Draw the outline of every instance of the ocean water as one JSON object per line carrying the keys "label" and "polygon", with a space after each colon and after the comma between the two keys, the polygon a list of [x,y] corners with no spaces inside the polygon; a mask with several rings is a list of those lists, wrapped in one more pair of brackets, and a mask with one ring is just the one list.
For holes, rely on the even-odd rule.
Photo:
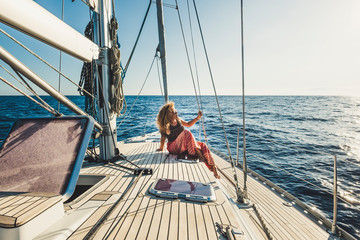
{"label": "ocean water", "polygon": [[[249,96],[245,98],[246,110],[246,143],[248,167],[272,181],[327,217],[332,220],[333,202],[332,193],[334,155],[336,155],[338,168],[338,192],[343,200],[338,199],[338,225],[353,235],[360,239],[360,101],[360,97],[320,96]],[[118,119],[118,141],[146,133],[157,131],[155,123],[157,113],[163,102],[163,98],[159,96],[140,96],[132,108],[136,96],[126,96],[128,110],[126,114]],[[180,117],[187,121],[196,117],[198,109],[197,100],[202,105],[208,144],[222,152],[227,154],[226,144],[215,97],[205,96],[197,99],[193,96],[171,96],[170,100],[174,101]],[[22,96],[0,96],[0,144],[14,121],[19,118],[41,116],[50,116],[47,112]],[[226,132],[230,146],[232,156],[236,160],[237,133],[240,128],[240,162],[242,162],[242,101],[240,96],[220,96],[219,100]],[[197,139],[204,141],[204,135],[200,133],[199,126],[197,123],[191,130]],[[79,96],[69,96],[70,99],[81,107],[84,107],[84,98]],[[43,98],[53,106],[57,108],[57,102],[48,96]],[[61,112],[68,115],[72,113],[61,106]]]}

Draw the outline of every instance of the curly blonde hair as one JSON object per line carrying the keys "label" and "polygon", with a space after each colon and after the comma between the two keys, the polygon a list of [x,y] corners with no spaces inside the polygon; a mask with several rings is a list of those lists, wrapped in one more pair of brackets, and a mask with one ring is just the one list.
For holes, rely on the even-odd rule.
{"label": "curly blonde hair", "polygon": [[169,114],[171,111],[173,107],[174,109],[175,103],[173,102],[169,102],[162,106],[157,116],[157,120],[156,122],[161,134],[163,135],[165,134],[169,135],[170,133],[170,119],[171,121]]}

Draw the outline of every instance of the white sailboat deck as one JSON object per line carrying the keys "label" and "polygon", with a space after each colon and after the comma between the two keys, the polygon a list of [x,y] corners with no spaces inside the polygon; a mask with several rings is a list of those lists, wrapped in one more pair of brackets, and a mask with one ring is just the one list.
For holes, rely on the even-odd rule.
{"label": "white sailboat deck", "polygon": [[[108,175],[112,178],[87,197],[105,202],[71,235],[70,239],[83,239],[105,213],[121,195],[124,195],[112,212],[99,226],[97,230],[93,233],[94,239],[204,239],[217,239],[222,238],[215,223],[225,226],[230,225],[238,234],[238,239],[330,239],[331,235],[323,228],[311,220],[293,206],[285,205],[288,201],[277,194],[259,181],[251,177],[248,178],[249,197],[256,207],[259,216],[253,208],[240,209],[227,198],[236,199],[233,185],[227,178],[232,176],[232,170],[229,163],[218,156],[214,155],[216,161],[221,171],[221,178],[219,182],[202,162],[198,163],[184,163],[178,161],[164,152],[157,152],[158,141],[127,143],[120,146],[121,151],[132,161],[142,167],[152,167],[155,174],[138,177],[138,181],[131,172],[116,165],[89,164],[84,167],[81,174]],[[216,202],[200,203],[185,200],[160,198],[147,193],[150,186],[157,178],[166,178],[209,183],[214,187],[217,198]],[[128,162],[124,161],[120,163],[132,168]],[[239,170],[238,174],[241,179],[243,175]],[[77,204],[87,201],[84,199]],[[224,188],[229,193],[224,193]]]}
{"label": "white sailboat deck", "polygon": [[[166,152],[156,152],[159,142],[151,135],[147,141],[146,137],[135,139],[131,142],[119,144],[120,149],[130,161],[142,167],[153,168],[153,175],[135,176],[131,170],[121,168],[118,164],[132,168],[131,164],[123,160],[111,164],[84,163],[80,178],[85,177],[98,179],[91,188],[74,200],[64,204],[66,212],[65,216],[35,239],[50,239],[58,237],[73,239],[201,239],[226,239],[221,236],[217,223],[225,228],[229,225],[235,233],[236,239],[333,239],[331,235],[322,227],[296,208],[296,204],[290,204],[289,200],[272,190],[261,181],[251,176],[248,177],[248,191],[250,200],[255,205],[256,211],[253,207],[243,208],[238,208],[235,203],[236,195],[232,179],[233,171],[229,163],[217,155],[213,154],[220,171],[221,180],[217,180],[203,162],[186,163],[176,160],[175,156],[170,155]],[[4,227],[24,224],[37,216],[40,211],[45,211],[59,201],[60,197],[42,195],[35,196],[26,195],[4,196],[0,199],[0,224]],[[148,192],[151,185],[157,178],[165,178],[206,183],[210,183],[214,188],[217,201],[204,203],[180,199],[169,199],[157,197]],[[238,170],[237,174],[242,184],[242,171]],[[49,203],[47,208],[45,203]]]}

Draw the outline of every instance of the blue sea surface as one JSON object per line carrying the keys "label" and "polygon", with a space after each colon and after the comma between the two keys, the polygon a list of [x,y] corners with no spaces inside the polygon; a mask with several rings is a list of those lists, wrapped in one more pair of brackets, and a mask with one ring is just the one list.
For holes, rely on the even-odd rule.
{"label": "blue sea surface", "polygon": [[[360,101],[360,97],[330,96],[247,96],[245,100],[246,114],[246,143],[248,167],[257,172],[306,203],[323,214],[329,219],[333,219],[333,198],[331,194],[333,185],[333,174],[334,156],[336,156],[338,169],[338,195],[347,201],[338,200],[338,225],[360,240]],[[147,133],[157,131],[155,122],[157,113],[164,101],[161,96],[140,96],[132,109],[131,107],[137,96],[126,96],[128,110],[125,115],[118,118],[118,140],[122,140]],[[202,105],[207,139],[209,145],[226,154],[227,150],[224,134],[215,97],[209,96],[203,96],[197,99],[193,96],[170,96],[170,100],[174,101],[180,117],[187,121],[197,117],[198,106],[197,102]],[[0,96],[0,143],[4,140],[13,122],[19,118],[27,117],[50,116],[50,114],[23,96]],[[237,132],[240,128],[240,162],[242,162],[242,101],[240,96],[220,96],[219,101],[224,124],[231,151],[232,157],[236,159]],[[199,123],[190,129],[198,140],[204,141],[204,134],[200,134]],[[84,109],[84,98],[80,96],[68,96],[75,103]],[[43,98],[57,109],[57,102],[48,96]],[[68,110],[61,106],[61,112],[67,115],[74,115]]]}

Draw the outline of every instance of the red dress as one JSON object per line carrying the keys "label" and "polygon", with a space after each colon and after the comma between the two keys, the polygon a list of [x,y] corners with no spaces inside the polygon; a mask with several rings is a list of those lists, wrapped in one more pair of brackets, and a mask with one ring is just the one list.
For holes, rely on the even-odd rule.
{"label": "red dress", "polygon": [[[170,135],[164,135],[168,138],[167,147],[168,152],[174,154],[181,154],[187,151],[189,155],[193,155],[196,156],[195,148],[199,149],[202,153],[205,158],[205,163],[210,170],[214,171],[215,167],[215,163],[213,158],[212,157],[209,149],[205,143],[201,142],[197,142],[192,134],[189,130],[183,128],[183,126],[178,121],[178,124],[174,127],[171,128],[175,129],[175,132],[179,132],[178,135],[175,140],[173,140],[174,136],[170,133]],[[178,128],[182,128],[182,130],[178,130]],[[169,141],[172,140],[174,141]]]}

